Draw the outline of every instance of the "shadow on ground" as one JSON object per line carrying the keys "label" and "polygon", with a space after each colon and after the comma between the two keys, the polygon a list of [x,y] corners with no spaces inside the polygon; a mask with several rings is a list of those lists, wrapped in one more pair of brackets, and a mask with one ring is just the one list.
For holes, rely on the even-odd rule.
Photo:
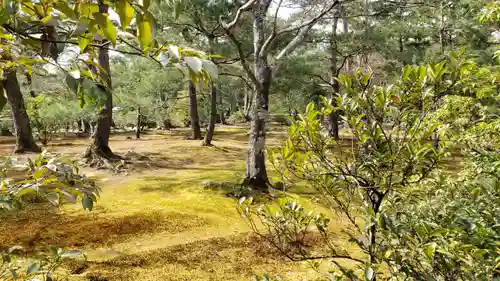
{"label": "shadow on ground", "polygon": [[160,232],[178,233],[206,225],[208,223],[203,219],[193,215],[173,212],[142,212],[120,217],[112,217],[104,213],[98,214],[93,213],[75,216],[62,213],[53,208],[41,208],[23,212],[15,217],[4,216],[0,223],[0,245],[11,246],[21,246],[32,251],[46,250],[47,245],[54,244],[60,247],[82,247],[106,245],[110,243],[117,243],[135,235]]}

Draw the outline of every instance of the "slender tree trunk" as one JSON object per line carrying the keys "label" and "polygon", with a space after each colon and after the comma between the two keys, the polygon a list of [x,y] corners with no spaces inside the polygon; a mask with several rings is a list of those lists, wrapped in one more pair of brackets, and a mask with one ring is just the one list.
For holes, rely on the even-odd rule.
{"label": "slender tree trunk", "polygon": [[91,124],[86,120],[82,120],[83,125],[83,129],[84,133],[89,134],[91,134],[92,128]]}
{"label": "slender tree trunk", "polygon": [[[331,66],[331,78],[330,82],[332,86],[332,105],[336,107],[336,101],[335,99],[338,94],[339,89],[337,80],[335,79],[338,77],[339,71],[337,67],[337,58],[338,54],[337,39],[337,28],[339,19],[337,10],[335,14],[332,26],[332,35],[330,39],[331,51],[331,56],[330,60]],[[327,117],[328,125],[328,135],[330,138],[339,139],[339,114],[337,110],[335,110]]]}
{"label": "slender tree trunk", "polygon": [[263,10],[256,8],[253,12],[254,55],[254,72],[258,83],[254,99],[254,104],[251,125],[251,131],[249,141],[248,156],[246,166],[246,176],[243,184],[259,190],[266,191],[270,185],[266,168],[265,148],[266,136],[266,121],[269,113],[268,110],[269,94],[272,77],[272,72],[266,55],[263,56],[259,55],[260,49],[263,45],[264,41],[264,19],[267,8]]}
{"label": "slender tree trunk", "polygon": [[210,115],[210,119],[206,134],[203,142],[202,145],[206,146],[210,146],[213,137],[215,126],[217,115],[217,90],[214,82],[212,80],[211,85],[211,102]]}
{"label": "slender tree trunk", "polygon": [[[342,36],[346,38],[349,36],[349,31],[348,14],[347,10],[342,4],[339,8],[342,16],[343,32]],[[351,67],[353,64],[352,57],[348,57],[346,60],[345,67],[345,73],[350,73],[351,69]]]}
{"label": "slender tree trunk", "polygon": [[[105,95],[105,100],[99,112],[95,130],[93,134],[93,139],[91,144],[87,150],[84,156],[91,164],[96,164],[95,160],[102,158],[110,160],[118,158],[111,150],[109,146],[109,140],[111,131],[112,119],[112,112],[113,104],[111,88],[112,88],[111,76],[109,62],[109,56],[108,49],[104,48],[99,48],[99,55],[98,62],[102,69],[103,70],[98,70],[101,77],[104,81],[105,85],[98,85]],[[99,13],[108,13],[108,5],[104,4],[101,0],[99,2]]]}
{"label": "slender tree trunk", "polygon": [[79,120],[75,123],[77,123],[77,129],[79,132],[83,131],[83,124],[82,120]]}
{"label": "slender tree trunk", "polygon": [[[444,55],[445,49],[445,22],[444,7],[444,3],[442,0],[440,3],[440,28],[439,33],[440,47],[441,55]],[[433,147],[438,148],[439,148],[440,139],[439,138],[439,130],[436,128],[433,133],[432,140],[433,138]],[[442,97],[438,95],[436,103],[436,109],[440,109],[442,101]]]}
{"label": "slender tree trunk", "polygon": [[137,108],[137,112],[136,129],[136,139],[140,139],[141,127],[141,111],[140,107]]}
{"label": "slender tree trunk", "polygon": [[34,152],[41,152],[41,148],[36,143],[33,137],[32,130],[30,123],[29,117],[26,111],[24,100],[17,78],[15,70],[11,69],[4,71],[4,80],[2,81],[2,85],[5,90],[8,102],[11,108],[13,123],[16,139],[16,145],[14,151],[15,153]]}
{"label": "slender tree trunk", "polygon": [[196,94],[196,88],[194,82],[191,80],[189,80],[188,83],[189,106],[189,112],[190,120],[192,131],[191,139],[195,140],[200,139],[202,139],[198,113],[197,99]]}

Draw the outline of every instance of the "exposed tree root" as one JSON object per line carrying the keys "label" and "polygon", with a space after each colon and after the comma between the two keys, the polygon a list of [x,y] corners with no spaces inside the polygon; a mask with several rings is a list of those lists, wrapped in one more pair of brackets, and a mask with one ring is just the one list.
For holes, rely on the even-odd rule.
{"label": "exposed tree root", "polygon": [[201,144],[201,146],[211,147],[215,146],[213,144],[209,143],[208,143],[204,140]]}
{"label": "exposed tree root", "polygon": [[114,154],[108,146],[97,146],[96,144],[92,144],[92,145],[88,147],[83,157],[84,161],[88,166],[99,169],[105,169],[116,170],[120,168],[120,166],[124,165],[121,160],[123,160],[119,155]]}
{"label": "exposed tree root", "polygon": [[268,179],[264,179],[260,177],[246,177],[242,183],[241,185],[244,186],[249,187],[254,190],[257,191],[265,193],[269,193],[269,190],[274,187],[273,186]]}
{"label": "exposed tree root", "polygon": [[15,148],[14,151],[15,154],[22,154],[27,152],[31,152],[38,153],[42,152],[42,150],[39,146],[34,143],[27,144],[17,143]]}

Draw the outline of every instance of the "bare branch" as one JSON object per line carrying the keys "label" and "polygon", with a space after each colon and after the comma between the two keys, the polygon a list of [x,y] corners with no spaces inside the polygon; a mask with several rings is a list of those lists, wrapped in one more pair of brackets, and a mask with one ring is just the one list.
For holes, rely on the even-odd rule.
{"label": "bare branch", "polygon": [[256,0],[249,0],[249,1],[239,8],[237,11],[235,18],[229,23],[222,22],[222,25],[224,29],[230,29],[234,27],[237,23],[242,13],[251,9]]}
{"label": "bare branch", "polygon": [[279,31],[273,30],[272,34],[267,38],[261,50],[259,55],[262,56],[268,51],[270,47],[276,39],[276,38],[285,33],[297,31],[299,32],[296,35],[282,51],[277,55],[275,59],[279,60],[294,51],[300,44],[304,39],[308,33],[317,22],[321,19],[335,7],[340,4],[340,0],[336,0],[327,8],[320,13],[315,17],[297,26],[293,26],[283,29]]}
{"label": "bare branch", "polygon": [[247,86],[248,88],[253,89],[252,85],[251,85],[243,75],[230,73],[224,72],[223,73],[219,73],[219,75],[224,76],[228,76],[240,78]]}
{"label": "bare branch", "polygon": [[240,62],[243,68],[254,84],[258,87],[260,84],[257,79],[249,65],[247,61],[241,44],[230,30],[226,28],[223,28],[229,38],[234,44],[237,48],[240,60]]}

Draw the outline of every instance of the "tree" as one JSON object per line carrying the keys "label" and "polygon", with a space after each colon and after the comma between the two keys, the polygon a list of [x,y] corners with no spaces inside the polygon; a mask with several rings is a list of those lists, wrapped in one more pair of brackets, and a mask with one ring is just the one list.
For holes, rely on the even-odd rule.
{"label": "tree", "polygon": [[[280,50],[274,58],[275,64],[295,50],[302,42],[314,25],[324,16],[341,2],[335,1],[324,7],[314,7],[315,16],[310,19],[291,26],[286,28],[279,29],[278,24],[278,13],[281,3],[277,7],[271,22],[271,33],[266,37],[266,21],[271,2],[270,0],[250,0],[243,5],[238,9],[234,18],[230,23],[221,23],[228,37],[237,48],[240,59],[240,63],[254,85],[256,91],[253,102],[254,106],[252,115],[248,154],[244,184],[261,190],[265,190],[270,186],[265,161],[266,120],[269,113],[269,95],[273,74],[273,68],[269,61],[269,56],[279,38],[286,34],[297,32],[295,36],[287,42],[284,48]],[[240,42],[231,30],[241,21],[240,19],[243,12],[251,12],[252,18],[254,39],[253,60],[253,67],[251,68],[246,58]]]}
{"label": "tree", "polygon": [[[13,56],[13,38],[4,34],[0,34],[0,42],[4,50],[2,56],[5,61],[0,66],[3,73],[1,88],[1,92],[5,92],[5,96],[1,94],[1,98],[5,99],[6,96],[11,109],[16,139],[15,153],[34,152],[41,152],[40,148],[36,143],[33,137],[31,125],[25,106],[24,100],[17,77],[17,73],[16,69],[18,66]],[[27,59],[21,56],[17,60]],[[4,99],[2,106],[2,107],[6,104]]]}
{"label": "tree", "polygon": [[[116,158],[109,147],[110,128],[112,121],[112,109],[111,78],[109,68],[109,55],[110,45],[119,52],[140,56],[146,56],[163,65],[157,58],[169,52],[168,45],[159,46],[158,42],[155,38],[156,23],[152,14],[148,11],[151,2],[146,2],[142,4],[132,3],[127,0],[121,0],[111,3],[88,3],[82,4],[63,1],[58,2],[44,1],[35,4],[27,2],[21,4],[23,11],[19,10],[14,2],[7,2],[1,17],[2,27],[1,31],[14,35],[26,47],[45,58],[51,57],[55,61],[67,45],[77,45],[81,52],[90,56],[85,59],[77,58],[70,71],[61,67],[64,71],[73,72],[73,75],[66,75],[68,86],[77,94],[80,101],[84,101],[83,94],[88,93],[98,93],[104,97],[92,143],[84,156],[92,163],[99,162],[99,159],[110,160]],[[108,12],[110,8],[114,9],[119,16],[119,23],[113,23],[109,17]],[[136,37],[127,31],[136,32],[140,47],[127,41],[124,37]],[[167,3],[176,7],[175,11],[178,15],[182,7],[175,0]],[[134,51],[116,49],[117,41],[125,47]],[[115,24],[120,25],[121,32],[119,37]],[[182,62],[182,58],[173,54],[177,62]],[[130,25],[135,15],[136,21],[135,26]],[[197,68],[193,73],[200,74],[202,70]],[[193,50],[191,56],[201,55]],[[53,12],[57,14],[56,18],[52,17]],[[59,40],[64,35],[65,40]],[[23,62],[28,65],[33,62]],[[33,34],[40,34],[39,38]],[[96,53],[94,48],[99,49]],[[166,64],[170,63],[169,59]]]}
{"label": "tree", "polygon": [[189,102],[189,114],[192,131],[191,139],[196,140],[201,139],[201,132],[199,118],[198,113],[198,109],[196,91],[196,87],[193,81],[194,80],[188,80],[187,83]]}
{"label": "tree", "polygon": [[[428,139],[444,121],[435,112],[435,93],[447,93],[447,97],[467,97],[479,107],[487,96],[498,101],[498,87],[494,86],[499,73],[479,67],[469,60],[458,60],[452,56],[448,60],[436,65],[405,67],[400,79],[388,87],[373,87],[370,74],[341,75],[339,79],[342,94],[336,101],[354,138],[348,144],[321,134],[320,114],[329,114],[336,109],[326,99],[324,108],[317,111],[311,103],[302,116],[290,127],[288,140],[285,145],[275,150],[272,156],[273,162],[287,182],[307,181],[321,194],[321,200],[333,210],[340,212],[350,225],[345,231],[353,243],[363,252],[362,256],[355,255],[329,237],[328,220],[324,215],[308,213],[297,203],[284,200],[275,208],[253,208],[252,201],[240,200],[240,211],[248,220],[253,229],[292,260],[330,259],[334,264],[338,274],[354,281],[363,276],[368,280],[385,279],[383,271],[388,270],[392,279],[403,280],[407,278],[445,280],[487,280],[494,270],[495,258],[487,253],[498,253],[498,247],[493,244],[497,221],[492,214],[498,211],[471,207],[480,201],[487,206],[495,205],[498,179],[491,164],[498,160],[498,141],[493,141],[485,124],[472,125],[474,133],[465,138],[470,140],[482,135],[489,137],[484,144],[474,142],[469,164],[462,172],[463,177],[449,176],[438,170],[448,149],[454,149],[453,144],[463,147],[464,143],[459,138],[442,142],[441,150],[436,149]],[[324,241],[324,252],[308,249],[303,239],[312,232],[311,226],[315,227]],[[486,105],[480,112],[488,116],[497,111]],[[479,116],[479,120],[497,124],[499,118],[490,119]],[[439,130],[449,138],[457,137],[450,130]],[[488,158],[489,168],[484,167],[480,164],[482,156]],[[254,214],[264,225],[261,229],[254,221]],[[345,267],[343,260],[353,263],[356,267]],[[474,193],[477,197],[465,196]]]}

